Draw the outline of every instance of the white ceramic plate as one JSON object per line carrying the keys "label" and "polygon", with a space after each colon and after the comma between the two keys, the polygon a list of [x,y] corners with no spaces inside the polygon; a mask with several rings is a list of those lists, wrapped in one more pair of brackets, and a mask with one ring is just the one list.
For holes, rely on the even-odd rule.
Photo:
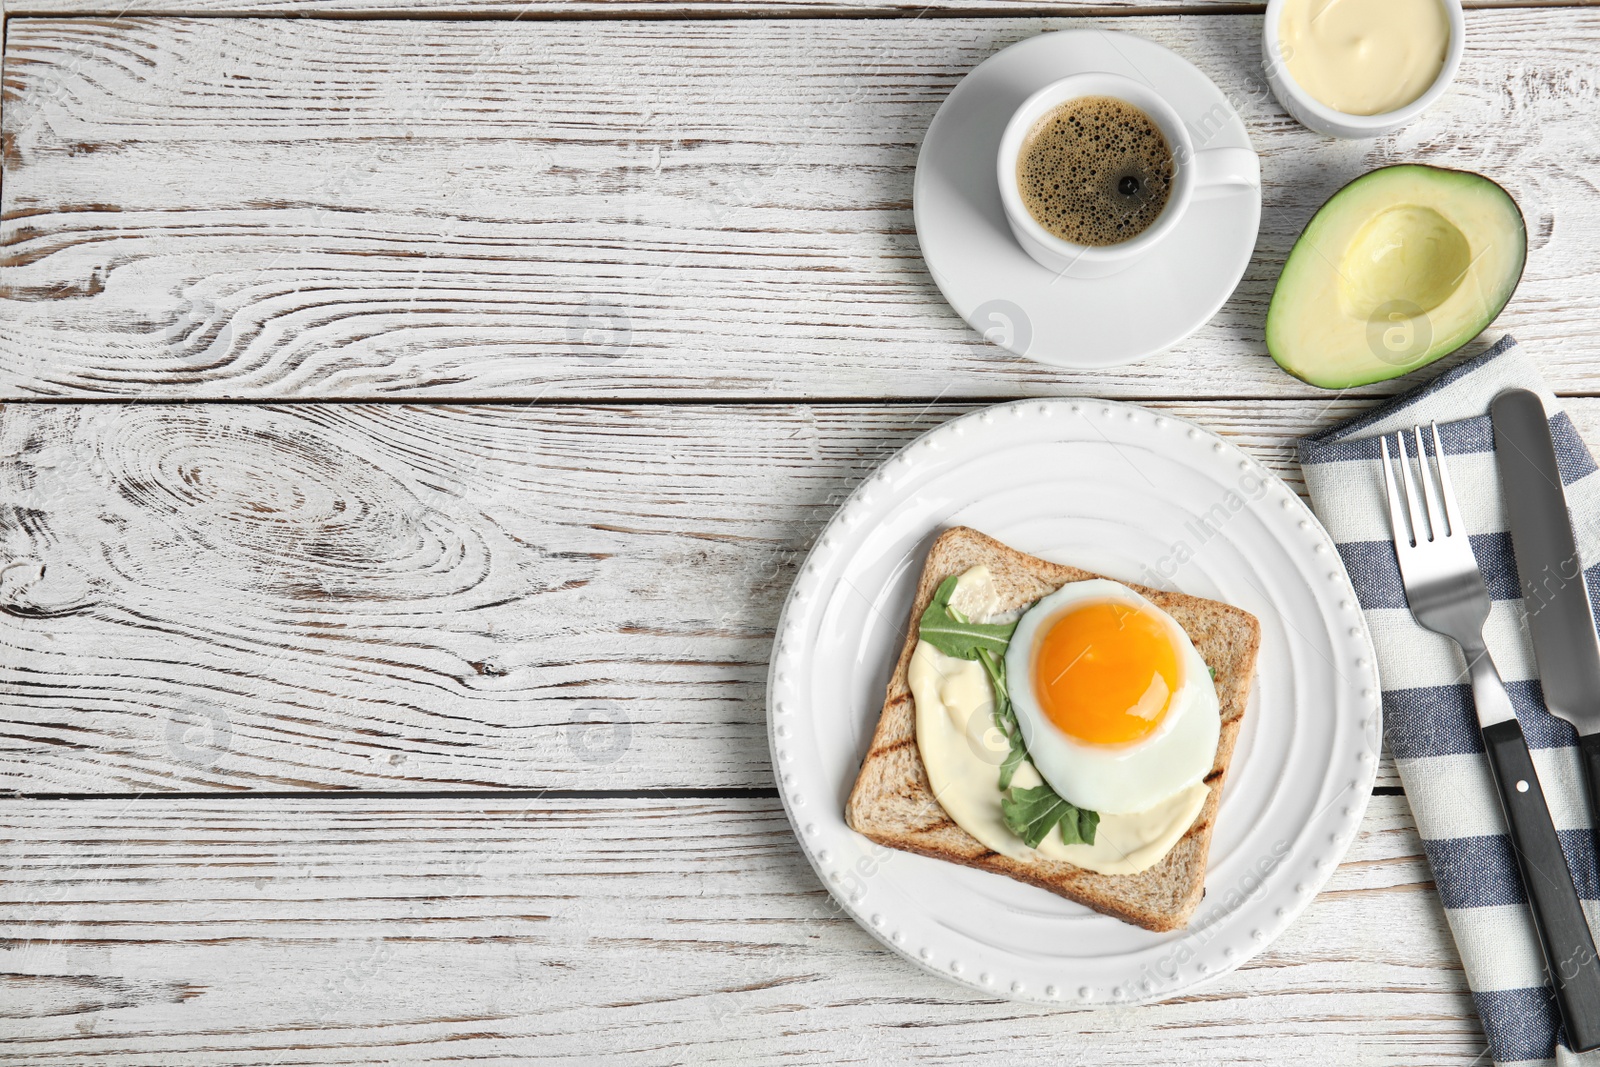
{"label": "white ceramic plate", "polygon": [[1111,277],[1085,280],[1062,278],[1030,258],[1015,241],[1005,219],[996,182],[996,161],[1001,135],[1012,113],[1034,91],[1069,74],[1103,70],[1143,81],[1165,97],[1187,123],[1198,147],[1252,148],[1245,126],[1220,89],[1193,65],[1159,44],[1128,34],[1092,29],[1044,33],[1006,48],[978,66],[958,84],[935,115],[919,154],[914,186],[914,220],[923,256],[938,287],[952,306],[978,333],[1018,355],[1073,369],[1123,365],[1175,345],[1210,319],[1238,285],[1254,249],[1261,213],[1260,189],[1241,187],[1192,204],[1179,226],[1135,265]]}
{"label": "white ceramic plate", "polygon": [[[1380,751],[1381,713],[1374,656],[1354,594],[1329,536],[1290,488],[1230,444],[1187,422],[1124,403],[1058,399],[1021,401],[968,414],[925,434],[883,465],[856,490],[824,530],[791,591],[780,621],[769,682],[769,738],[783,802],[809,860],[840,904],[880,941],[927,969],[990,994],[1068,1005],[1124,1003],[1167,998],[1239,965],[1281,932],[1328,878],[1354,836],[1369,797]],[[844,825],[842,809],[875,725],[926,550],[941,529],[969,525],[1022,550],[1120,578],[1218,599],[1254,612],[1264,630],[1258,674],[1222,800],[1211,850],[1205,897],[1188,930],[1153,934],[1008,878],[877,846]]]}

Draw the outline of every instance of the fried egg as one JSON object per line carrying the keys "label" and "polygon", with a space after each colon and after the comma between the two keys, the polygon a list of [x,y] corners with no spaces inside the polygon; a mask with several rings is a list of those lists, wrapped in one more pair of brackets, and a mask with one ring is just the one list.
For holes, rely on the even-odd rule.
{"label": "fried egg", "polygon": [[1027,751],[1042,778],[1067,802],[1107,815],[1144,812],[1203,781],[1214,764],[1220,733],[1220,705],[1207,667],[1184,630],[1171,616],[1127,586],[1105,578],[1070,583],[1034,604],[1020,619],[1006,654],[1008,688]]}

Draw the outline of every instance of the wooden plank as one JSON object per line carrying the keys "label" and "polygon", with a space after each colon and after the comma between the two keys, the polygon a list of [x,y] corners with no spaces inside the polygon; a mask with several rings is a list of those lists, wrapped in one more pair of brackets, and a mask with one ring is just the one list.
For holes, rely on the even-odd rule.
{"label": "wooden plank", "polygon": [[3,1060],[36,1064],[311,1064],[449,1061],[648,1064],[909,1063],[990,1053],[1002,1041],[1010,1059],[1115,1065],[1257,1062],[1265,1049],[1294,1050],[1272,1061],[1460,1065],[1480,1062],[1484,1046],[1419,845],[1401,797],[1377,797],[1344,864],[1295,925],[1246,967],[1170,1004],[1080,1014],[983,999],[901,962],[835,909],[802,856],[776,801],[552,801],[531,803],[351,800],[0,803],[5,868],[0,883],[0,930],[7,939]]}
{"label": "wooden plank", "polygon": [[[1260,18],[797,20],[542,23],[245,19],[11,19],[7,36],[0,278],[0,396],[284,397],[982,397],[1084,392],[1108,396],[1319,395],[1265,359],[1260,326],[1281,259],[1315,207],[1342,182],[1380,163],[1421,160],[1486,171],[1516,194],[1529,221],[1533,250],[1518,297],[1499,323],[1528,341],[1557,389],[1586,393],[1600,303],[1600,196],[1575,163],[1592,155],[1592,115],[1600,101],[1600,11],[1567,8],[1474,11],[1459,84],[1440,106],[1399,135],[1365,143],[1315,137],[1286,117],[1267,93],[1258,66]],[[1008,356],[965,328],[931,285],[913,233],[909,199],[918,144],[937,106],[965,72],[1006,45],[1049,29],[1087,26],[1134,31],[1175,48],[1211,75],[1240,106],[1263,158],[1266,206],[1257,256],[1239,290],[1210,325],[1166,355],[1120,371],[1069,374]]]}
{"label": "wooden plank", "polygon": [[[106,7],[87,0],[12,0],[0,7],[14,16],[119,17],[149,15],[175,16],[192,15],[247,17],[313,16],[351,18],[416,17],[503,20],[649,18],[895,17],[932,18],[953,15],[999,17],[1163,14],[1260,11],[1265,5],[1224,0],[923,0],[426,0],[403,4],[373,0],[128,0]],[[1509,6],[1497,0],[1463,0],[1466,8],[1558,6],[1593,3],[1597,0],[1518,0]]]}
{"label": "wooden plank", "polygon": [[[11,16],[80,17],[174,16],[191,15],[246,17],[322,16],[347,18],[416,17],[504,20],[656,18],[845,17],[934,17],[953,14],[994,17],[1052,14],[1130,14],[1262,8],[1261,4],[1237,4],[1224,0],[1041,0],[1032,4],[1010,0],[936,0],[931,4],[908,0],[520,0],[431,0],[403,5],[371,0],[182,0],[181,4],[154,0],[127,0],[106,8],[84,0],[13,0],[4,7]],[[1483,6],[1488,0],[1468,0],[1467,6]],[[1531,0],[1545,5],[1559,0]]]}
{"label": "wooden plank", "polygon": [[[513,788],[638,789],[770,786],[763,687],[773,627],[797,565],[832,510],[882,459],[966,406],[804,405],[675,407],[11,404],[0,413],[0,790],[33,794],[211,790]],[[1350,400],[1163,403],[1157,406],[1223,432],[1298,487],[1292,440],[1364,406]],[[1600,400],[1572,405],[1582,431],[1600,440]]]}

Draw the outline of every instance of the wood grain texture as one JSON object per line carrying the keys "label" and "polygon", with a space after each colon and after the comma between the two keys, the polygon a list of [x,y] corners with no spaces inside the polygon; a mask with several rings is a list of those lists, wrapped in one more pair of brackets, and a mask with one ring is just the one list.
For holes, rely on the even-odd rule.
{"label": "wood grain texture", "polygon": [[[1563,8],[1473,12],[1459,84],[1443,103],[1401,134],[1371,142],[1338,142],[1311,134],[1283,115],[1259,78],[1259,16],[536,23],[247,19],[11,19],[7,36],[0,276],[0,396],[285,397],[965,397],[1084,392],[1108,396],[1316,395],[1265,358],[1260,329],[1273,280],[1297,231],[1336,186],[1375,165],[1409,159],[1483,170],[1518,196],[1533,238],[1527,274],[1501,324],[1526,340],[1558,390],[1589,392],[1600,302],[1600,199],[1592,119],[1600,99],[1600,11]],[[936,293],[919,255],[909,207],[917,146],[937,106],[965,72],[1006,45],[1046,30],[1084,26],[1130,30],[1178,49],[1235,99],[1263,156],[1266,207],[1257,253],[1238,292],[1210,324],[1168,354],[1117,372],[1067,373],[1011,357],[967,329]]]}
{"label": "wood grain texture", "polygon": [[1477,1063],[1484,1046],[1415,833],[1401,797],[1376,797],[1344,863],[1299,921],[1247,967],[1170,1004],[1082,1014],[983,999],[903,963],[832,907],[775,801],[281,801],[0,803],[0,936],[6,937],[1,1062],[236,1065],[432,1062],[667,1064],[805,1064],[946,1062],[1005,1049],[1007,1062],[1125,1065],[1269,1062],[1276,1064],[1367,1063],[1434,1066]]}
{"label": "wood grain texture", "polygon": [[[773,627],[797,565],[832,510],[880,461],[965,406],[806,405],[726,406],[10,405],[0,413],[0,790],[15,793],[321,789],[770,787],[763,692]],[[1156,406],[1224,433],[1298,487],[1292,440],[1365,406],[1351,400],[1164,403]],[[1600,400],[1573,403],[1581,429],[1600,441]],[[876,694],[860,709],[865,724],[876,715]]]}
{"label": "wood grain texture", "polygon": [[[997,17],[1021,17],[1056,14],[1076,16],[1104,14],[1121,15],[1237,12],[1243,9],[1263,10],[1265,4],[1212,0],[416,0],[402,4],[389,0],[122,0],[109,6],[87,0],[8,0],[0,9],[19,16],[95,16],[99,17],[204,15],[209,16],[415,17],[507,20],[649,18],[895,17],[934,18],[950,15]],[[1593,3],[1597,0],[1463,0],[1466,8],[1557,6]]]}
{"label": "wood grain texture", "polygon": [[[4,9],[15,16],[72,17],[180,16],[189,15],[224,16],[372,18],[417,17],[504,20],[663,18],[881,17],[918,18],[955,14],[987,17],[1100,14],[1126,14],[1231,11],[1265,5],[1231,3],[1225,0],[934,0],[930,3],[913,0],[427,0],[403,4],[378,0],[125,0],[108,7],[88,0],[9,0]],[[1487,0],[1467,0],[1467,6],[1486,6]],[[1562,0],[1525,0],[1530,4],[1548,4]]]}

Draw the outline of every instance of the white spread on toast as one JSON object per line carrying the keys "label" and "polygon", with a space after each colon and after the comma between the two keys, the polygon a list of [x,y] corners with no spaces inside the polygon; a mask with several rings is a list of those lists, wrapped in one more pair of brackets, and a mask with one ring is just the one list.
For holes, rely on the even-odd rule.
{"label": "white spread on toast", "polygon": [[[947,656],[926,642],[919,642],[911,660],[908,679],[915,706],[918,748],[933,792],[951,820],[989,849],[1018,861],[1057,860],[1107,875],[1140,873],[1161,860],[1186,833],[1203,807],[1210,788],[1203,782],[1196,783],[1147,810],[1130,814],[1102,814],[1093,844],[1064,844],[1058,834],[1049,833],[1036,849],[1028,846],[1005,825],[997,776],[1009,746],[993,719],[993,690],[981,663]],[[988,567],[977,566],[961,574],[950,603],[973,621],[987,621],[997,613],[998,599]],[[1032,763],[1022,762],[1011,781],[1014,789],[1030,789],[1043,783]]]}

